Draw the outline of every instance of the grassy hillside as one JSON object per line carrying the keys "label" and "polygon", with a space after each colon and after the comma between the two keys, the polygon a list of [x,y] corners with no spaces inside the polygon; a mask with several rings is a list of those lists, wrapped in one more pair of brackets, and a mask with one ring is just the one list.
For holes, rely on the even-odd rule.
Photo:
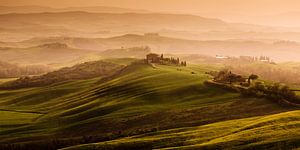
{"label": "grassy hillside", "polygon": [[11,81],[18,79],[19,78],[1,78],[0,80],[0,84]]}
{"label": "grassy hillside", "polygon": [[167,150],[176,149],[253,149],[290,149],[300,147],[300,111],[292,111],[290,112],[277,114],[243,119],[226,121],[200,126],[180,128],[161,131],[153,133],[123,138],[106,142],[76,146],[64,149],[65,150],[110,149],[169,149]]}
{"label": "grassy hillside", "polygon": [[[99,77],[90,79],[83,80],[69,81],[51,85],[45,86],[44,87],[28,88],[13,90],[0,90],[0,98],[1,108],[6,109],[14,108],[15,107],[17,109],[12,109],[17,111],[20,110],[24,110],[22,109],[18,109],[18,108],[22,107],[27,107],[26,111],[31,111],[35,112],[33,108],[32,110],[33,105],[40,104],[38,103],[46,102],[52,99],[73,93],[79,90],[81,90],[87,88],[92,84],[98,82],[101,78],[102,77]],[[33,103],[27,101],[37,101]]]}
{"label": "grassy hillside", "polygon": [[[25,147],[54,145],[58,148],[84,143],[97,142],[124,136],[134,135],[153,131],[184,127],[189,127],[203,125],[211,123],[229,120],[285,112],[293,109],[282,107],[265,99],[245,98],[240,97],[238,93],[232,93],[222,89],[204,86],[203,82],[209,78],[204,72],[214,69],[219,69],[212,66],[201,66],[201,65],[185,67],[165,66],[151,66],[140,63],[135,63],[126,67],[123,71],[116,75],[111,79],[101,80],[96,83],[94,81],[80,81],[38,88],[7,91],[1,91],[0,96],[0,108],[6,109],[12,111],[22,111],[39,113],[43,114],[33,119],[33,123],[0,131],[0,144],[17,143]],[[52,142],[55,141],[61,141],[59,145]],[[123,59],[122,63],[128,63]]]}
{"label": "grassy hillside", "polygon": [[12,111],[2,110],[0,108],[0,131],[2,131],[6,129],[15,128],[13,127],[23,126],[27,124],[33,123],[33,120],[38,117],[42,115],[38,113],[27,112],[15,111],[17,112]]}

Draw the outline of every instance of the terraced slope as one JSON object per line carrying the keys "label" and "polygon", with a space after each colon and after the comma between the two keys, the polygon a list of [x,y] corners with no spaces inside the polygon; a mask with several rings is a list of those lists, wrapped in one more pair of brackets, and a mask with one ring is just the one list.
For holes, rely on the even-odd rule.
{"label": "terraced slope", "polygon": [[170,150],[173,149],[191,149],[189,150],[198,149],[291,149],[300,147],[300,111],[292,111],[290,112],[273,115],[254,117],[243,119],[226,121],[200,126],[173,129],[161,131],[153,133],[129,137],[111,141],[84,145],[75,146],[64,149],[65,150],[82,150],[91,149],[95,150],[99,149],[166,149]]}
{"label": "terraced slope", "polygon": [[[214,67],[208,66],[192,66],[186,67],[164,66],[152,66],[141,63],[133,63],[125,68],[123,71],[113,77],[94,84],[88,84],[84,81],[68,83],[40,88],[11,91],[1,91],[0,100],[0,107],[12,110],[23,110],[43,113],[42,115],[34,118],[32,123],[0,131],[0,144],[15,143],[29,147],[45,145],[47,146],[56,144],[53,149],[86,143],[96,142],[126,136],[174,128],[198,126],[221,121],[278,113],[293,110],[289,108],[285,108],[264,99],[244,98],[237,94],[218,88],[204,86],[203,82],[209,78],[205,73]],[[86,85],[76,91],[71,91],[67,94],[55,96],[61,87],[71,87],[70,84],[74,87]],[[37,95],[47,95],[47,98],[40,96],[26,96],[26,90],[35,90]],[[19,103],[7,103],[12,99],[17,99]],[[37,94],[41,90],[46,90],[44,94]],[[53,94],[47,89],[52,89]]]}

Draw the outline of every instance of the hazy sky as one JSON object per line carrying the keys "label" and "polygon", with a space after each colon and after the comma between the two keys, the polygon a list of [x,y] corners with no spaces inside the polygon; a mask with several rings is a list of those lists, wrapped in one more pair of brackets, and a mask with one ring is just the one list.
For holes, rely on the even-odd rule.
{"label": "hazy sky", "polygon": [[300,0],[0,0],[0,5],[11,6],[37,5],[44,6],[48,6],[58,8],[67,7],[71,7],[98,6],[110,6],[127,8],[142,9],[151,10],[156,12],[175,13],[186,13],[198,15],[205,17],[218,18],[228,22],[239,22],[244,23],[264,25],[271,26],[277,26],[300,27]]}
{"label": "hazy sky", "polygon": [[165,11],[169,11],[192,12],[232,12],[244,14],[267,14],[284,12],[288,12],[300,10],[300,0],[0,0],[0,5],[8,5],[12,6],[21,5],[39,5],[55,7],[83,6],[97,6],[101,5],[122,7],[154,10]]}

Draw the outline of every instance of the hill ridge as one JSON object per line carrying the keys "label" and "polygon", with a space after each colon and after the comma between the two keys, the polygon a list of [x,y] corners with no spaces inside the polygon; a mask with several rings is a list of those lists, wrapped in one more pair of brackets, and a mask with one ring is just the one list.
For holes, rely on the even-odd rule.
{"label": "hill ridge", "polygon": [[1,10],[0,13],[6,14],[9,13],[31,13],[50,12],[55,12],[72,11],[76,11],[83,10],[89,12],[113,12],[117,13],[130,12],[134,12],[143,13],[150,12],[149,10],[137,9],[124,8],[120,7],[104,6],[99,6],[81,7],[73,7],[55,8],[46,6],[32,5],[28,5],[24,6],[0,6]]}

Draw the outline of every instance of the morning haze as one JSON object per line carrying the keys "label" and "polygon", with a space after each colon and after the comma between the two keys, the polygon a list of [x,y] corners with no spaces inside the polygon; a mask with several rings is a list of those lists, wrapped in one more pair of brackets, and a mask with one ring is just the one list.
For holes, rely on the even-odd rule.
{"label": "morning haze", "polygon": [[235,12],[244,14],[253,13],[259,14],[260,13],[274,13],[283,12],[296,11],[300,9],[300,2],[296,0],[253,0],[249,1],[233,0],[150,0],[142,0],[144,1],[136,0],[109,0],[111,1],[103,0],[68,0],[64,1],[58,0],[49,1],[31,0],[16,0],[18,1],[1,0],[0,5],[11,6],[37,5],[55,7],[93,6],[110,6],[131,8],[140,9],[146,9],[159,11],[204,11],[208,11]]}
{"label": "morning haze", "polygon": [[239,22],[272,26],[280,26],[295,27],[300,25],[300,21],[298,21],[300,16],[299,10],[300,2],[296,0],[253,0],[249,1],[233,0],[142,0],[113,0],[109,1],[105,0],[67,0],[63,1],[59,0],[47,1],[33,0],[15,1],[1,0],[0,5],[7,6],[21,6],[34,5],[52,7],[56,8],[73,7],[83,7],[108,6],[126,8],[139,9],[143,9],[158,12],[181,13],[185,13],[215,18],[219,18],[226,21],[235,22]]}
{"label": "morning haze", "polygon": [[299,124],[300,120],[300,26],[299,13],[300,3],[296,0],[254,0],[250,1],[240,0],[53,0],[49,1],[33,0],[22,0],[12,1],[0,0],[0,150],[59,150],[146,149],[258,149],[291,150],[300,148],[299,140],[300,134]]}

